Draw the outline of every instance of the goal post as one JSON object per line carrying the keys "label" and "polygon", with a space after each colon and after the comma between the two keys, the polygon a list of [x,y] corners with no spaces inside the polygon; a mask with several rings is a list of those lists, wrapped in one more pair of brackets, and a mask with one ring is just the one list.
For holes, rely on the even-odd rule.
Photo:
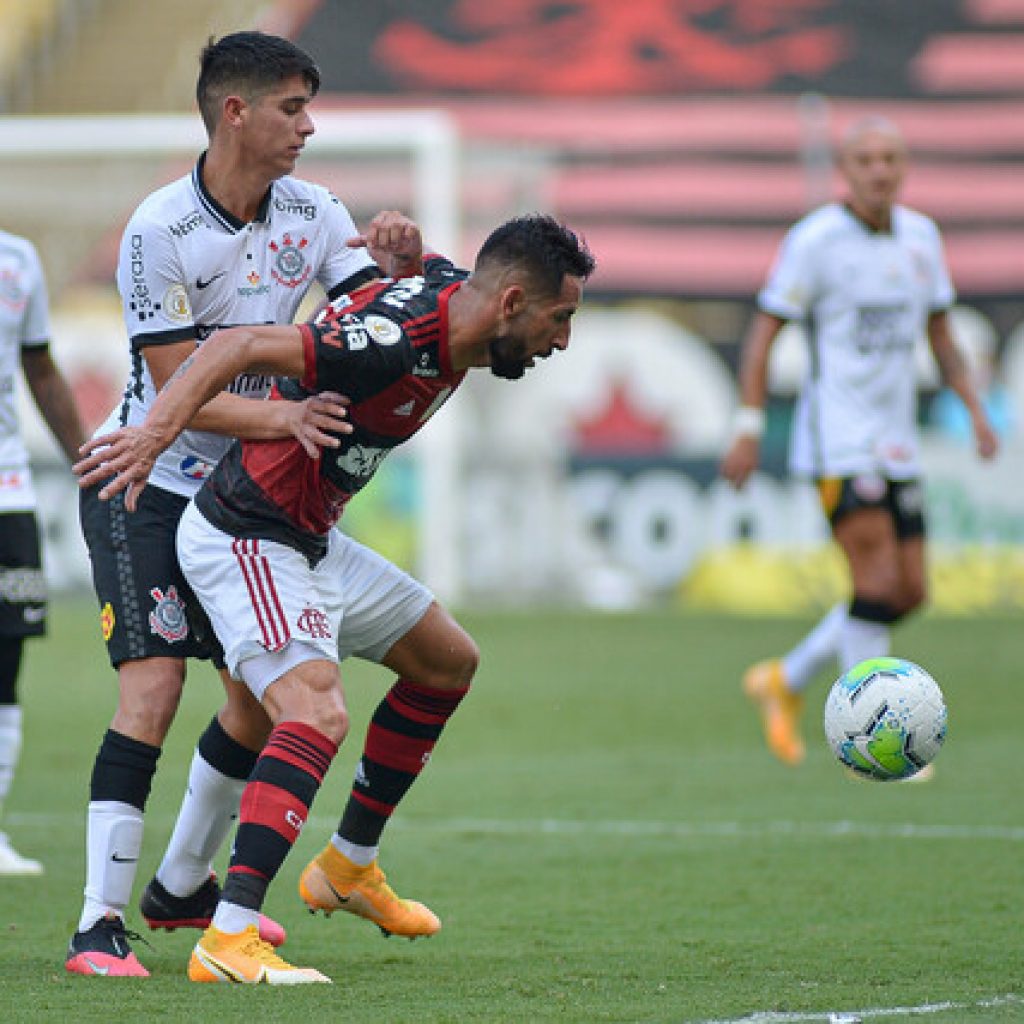
{"label": "goal post", "polygon": [[[76,242],[81,254],[99,245],[102,235],[119,230],[140,198],[182,173],[178,162],[191,161],[209,142],[197,114],[144,114],[140,115],[0,116],[0,147],[9,184],[0,193],[0,225],[30,238],[40,249],[51,287],[51,303],[58,314],[62,284],[76,274],[69,252]],[[428,247],[461,261],[458,186],[459,136],[453,119],[440,110],[391,110],[346,112],[327,110],[314,114],[315,129],[295,173],[333,189],[358,221],[381,208],[402,208],[419,223]],[[458,552],[459,427],[457,401],[426,427],[411,447],[417,462],[420,498],[417,525],[416,573],[444,601],[457,601],[462,593]],[[27,431],[34,456],[54,451],[50,445],[32,440],[41,436],[37,422]],[[27,408],[25,418],[39,420],[33,409]],[[61,340],[55,327],[55,345],[59,356]],[[113,280],[112,264],[105,279]]]}

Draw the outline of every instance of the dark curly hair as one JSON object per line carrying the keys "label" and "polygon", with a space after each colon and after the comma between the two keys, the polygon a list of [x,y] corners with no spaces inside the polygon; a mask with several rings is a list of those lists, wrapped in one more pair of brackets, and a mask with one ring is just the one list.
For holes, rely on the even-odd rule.
{"label": "dark curly hair", "polygon": [[557,294],[566,275],[578,277],[585,281],[593,272],[597,263],[585,243],[576,233],[549,215],[541,214],[530,214],[511,219],[494,230],[484,242],[477,255],[476,268],[483,269],[492,265],[516,265],[526,272],[546,294]]}

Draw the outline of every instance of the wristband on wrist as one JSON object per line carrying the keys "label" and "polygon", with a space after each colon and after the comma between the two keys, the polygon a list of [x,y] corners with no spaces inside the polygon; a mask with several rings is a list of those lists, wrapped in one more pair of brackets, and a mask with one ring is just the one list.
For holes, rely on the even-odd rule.
{"label": "wristband on wrist", "polygon": [[766,418],[764,408],[749,406],[741,406],[736,411],[733,424],[733,431],[734,437],[745,436],[759,439],[764,433]]}

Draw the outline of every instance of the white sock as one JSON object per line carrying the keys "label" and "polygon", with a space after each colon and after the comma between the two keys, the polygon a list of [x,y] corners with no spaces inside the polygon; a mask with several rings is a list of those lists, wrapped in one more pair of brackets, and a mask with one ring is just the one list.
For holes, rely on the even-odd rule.
{"label": "white sock", "polygon": [[250,925],[259,926],[259,911],[249,909],[220,899],[211,923],[220,931],[233,934],[241,932]]}
{"label": "white sock", "polygon": [[0,705],[0,810],[10,789],[19,758],[22,742],[22,710],[20,705]]}
{"label": "white sock", "polygon": [[842,631],[847,617],[847,606],[844,602],[833,607],[790,652],[782,658],[786,682],[790,690],[797,692],[804,690],[814,679],[818,673],[832,663],[833,669],[839,654]]}
{"label": "white sock", "polygon": [[193,755],[187,786],[171,838],[157,873],[158,880],[174,896],[186,896],[192,894],[205,882],[212,870],[212,861],[237,820],[241,796],[247,780],[232,778],[223,774],[208,763],[197,750]]}
{"label": "white sock", "polygon": [[891,652],[891,627],[886,624],[851,617],[847,618],[842,633],[840,645],[840,669],[845,672],[865,659],[886,656]]}
{"label": "white sock", "polygon": [[335,832],[331,841],[336,850],[357,866],[369,866],[376,858],[379,851],[379,846],[365,846],[352,843],[344,839]]}
{"label": "white sock", "polygon": [[83,932],[107,913],[113,911],[123,918],[124,910],[130,899],[142,843],[143,827],[143,812],[131,805],[116,801],[96,801],[88,805],[86,883],[84,904],[78,930]]}

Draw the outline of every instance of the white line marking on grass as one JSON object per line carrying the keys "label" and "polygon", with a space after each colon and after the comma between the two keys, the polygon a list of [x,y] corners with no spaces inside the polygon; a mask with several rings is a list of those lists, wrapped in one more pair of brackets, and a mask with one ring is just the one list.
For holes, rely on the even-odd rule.
{"label": "white line marking on grass", "polygon": [[759,1011],[740,1018],[712,1019],[690,1022],[690,1024],[800,1024],[804,1022],[824,1022],[834,1024],[858,1024],[866,1019],[928,1015],[956,1010],[970,1010],[996,1008],[1021,1004],[1021,998],[1013,993],[971,1003],[950,1001],[909,1006],[883,1007],[853,1010],[814,1012]]}
{"label": "white line marking on grass", "polygon": [[1014,842],[1024,841],[1024,827],[893,824],[848,821],[822,822],[798,822],[781,820],[761,822],[681,822],[644,820],[490,819],[461,818],[428,820],[396,818],[390,826],[417,831],[446,832],[471,832],[496,835],[525,835],[592,836],[599,835],[683,838],[735,838],[742,839],[776,837],[820,838],[827,839],[848,837],[920,840],[971,840],[987,839]]}
{"label": "white line marking on grass", "polygon": [[[991,840],[1017,843],[1024,841],[1024,827],[859,822],[847,820],[816,822],[778,820],[761,822],[719,821],[696,822],[655,820],[560,819],[410,818],[398,817],[390,823],[389,828],[422,833],[473,833],[485,835],[564,836],[620,836],[635,837],[751,839],[775,838],[826,839],[847,838],[929,840]],[[52,826],[67,824],[72,816],[46,812],[10,812],[4,819],[13,825]],[[308,823],[309,827],[334,827],[338,818],[314,814]],[[151,826],[167,826],[175,820],[168,814],[149,814],[146,819]]]}

